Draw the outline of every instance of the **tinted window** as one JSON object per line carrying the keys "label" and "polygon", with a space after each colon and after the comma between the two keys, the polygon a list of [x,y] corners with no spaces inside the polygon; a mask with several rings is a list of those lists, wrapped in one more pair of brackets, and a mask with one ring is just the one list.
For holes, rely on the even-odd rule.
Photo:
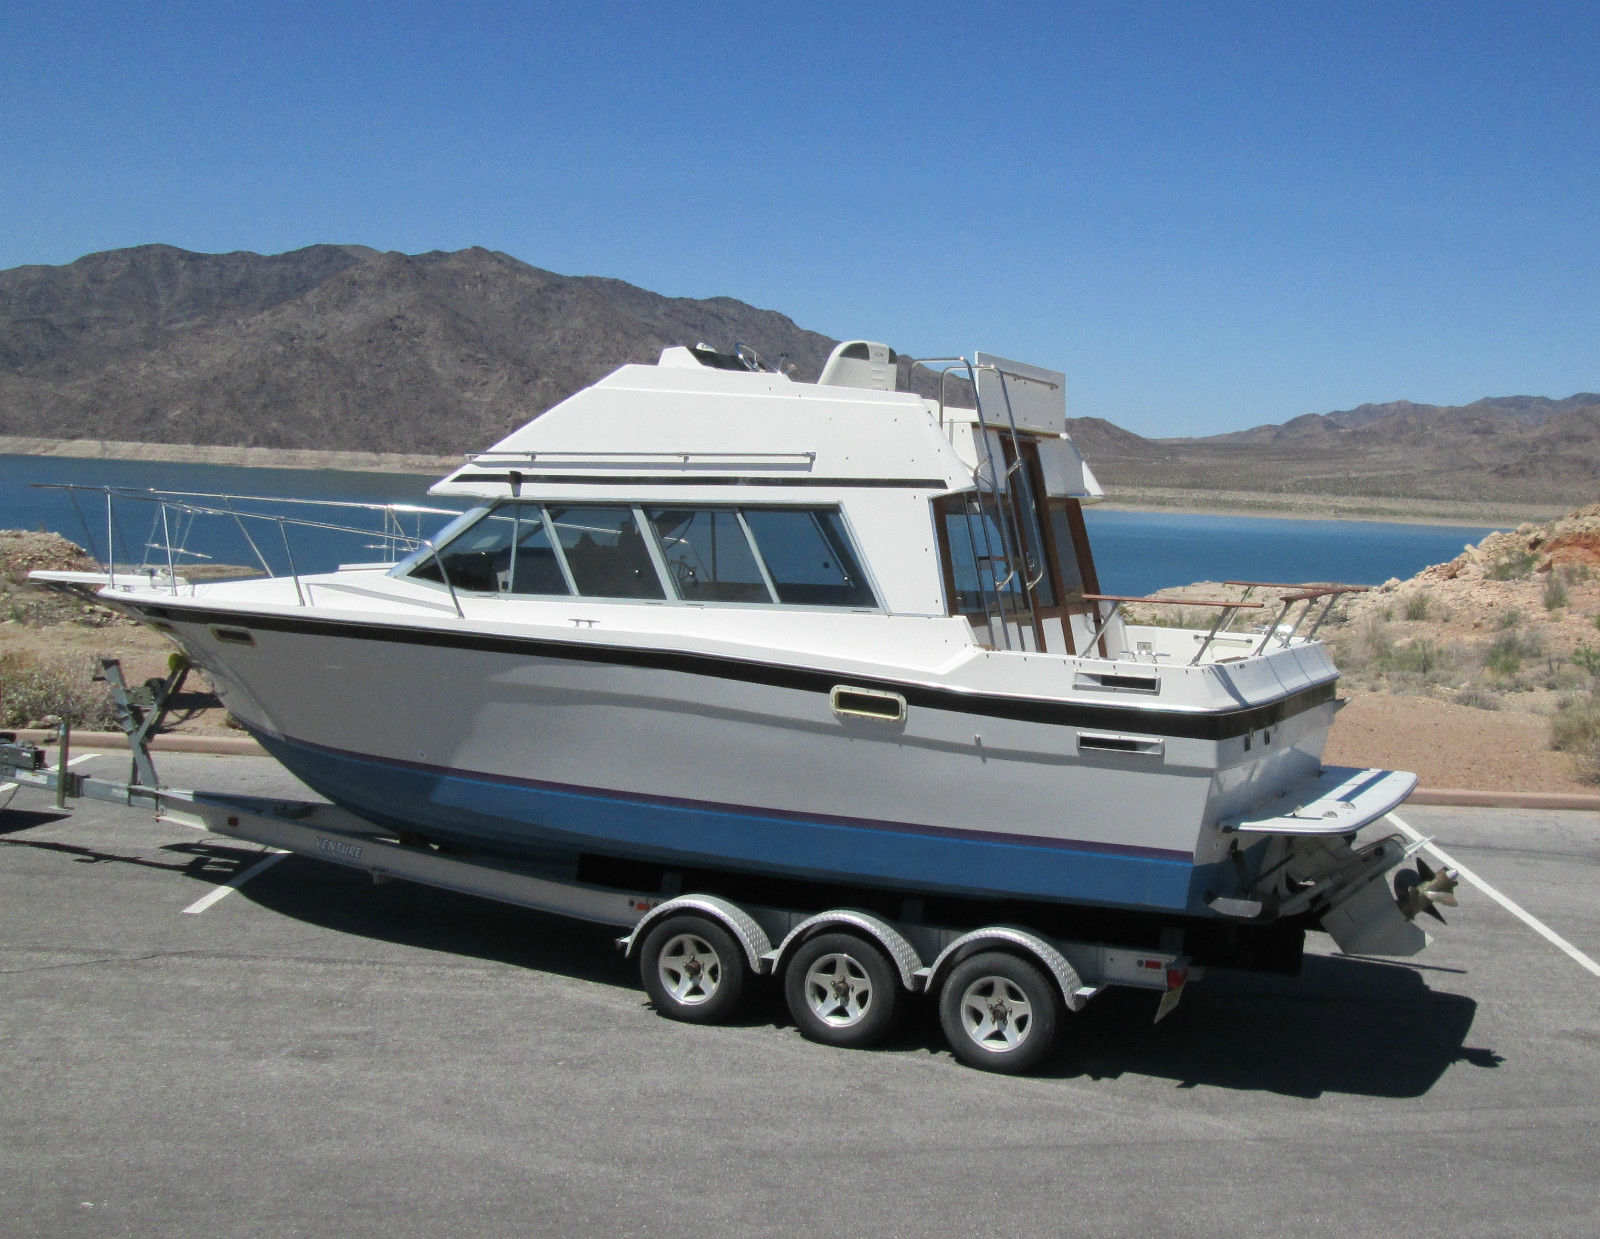
{"label": "tinted window", "polygon": [[748,508],[743,511],[758,548],[783,604],[871,608],[877,604],[854,556],[838,511]]}
{"label": "tinted window", "polygon": [[685,601],[770,603],[772,599],[735,510],[728,509],[657,509],[651,509],[646,513],[656,533],[677,595]]}
{"label": "tinted window", "polygon": [[420,560],[409,574],[420,579],[441,581],[440,560],[448,573],[450,582],[457,590],[565,595],[570,593],[547,536],[538,504],[512,504],[496,507],[443,545],[437,557],[430,555]]}
{"label": "tinted window", "polygon": [[[956,591],[955,610],[964,614],[984,613],[993,603],[998,585],[1005,579],[1004,546],[1000,530],[992,515],[955,511],[944,514],[944,535],[950,554]],[[1020,579],[1012,578],[998,591],[1006,613],[1019,611],[1024,605]]]}
{"label": "tinted window", "polygon": [[1014,474],[1018,502],[1011,515],[1020,523],[1013,532],[1020,542],[1018,549],[1022,554],[1019,566],[1025,566],[1028,582],[1042,606],[1053,606],[1055,601],[1050,576],[1045,563],[1046,549],[1038,518],[1039,509],[1035,498],[1031,471],[1024,469]]}
{"label": "tinted window", "polygon": [[488,513],[442,546],[437,555],[427,555],[409,574],[416,578],[440,582],[444,580],[440,567],[442,561],[450,585],[459,590],[495,592],[501,588],[501,581],[509,563],[513,524],[505,509],[498,509]]}
{"label": "tinted window", "polygon": [[548,510],[578,592],[585,596],[624,598],[664,598],[663,588],[630,508],[605,506],[552,508]]}
{"label": "tinted window", "polygon": [[535,505],[519,505],[515,543],[516,549],[504,587],[508,593],[536,595],[568,595],[570,591],[543,519],[542,510]]}
{"label": "tinted window", "polygon": [[1058,556],[1058,565],[1061,576],[1063,590],[1068,600],[1078,597],[1084,592],[1084,577],[1077,555],[1075,542],[1067,508],[1063,505],[1052,505],[1050,515]]}

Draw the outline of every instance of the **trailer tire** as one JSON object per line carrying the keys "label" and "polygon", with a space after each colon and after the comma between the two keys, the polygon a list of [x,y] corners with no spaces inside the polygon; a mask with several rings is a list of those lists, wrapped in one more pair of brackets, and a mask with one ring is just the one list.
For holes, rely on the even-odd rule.
{"label": "trailer tire", "polygon": [[1013,954],[985,951],[962,962],[949,973],[939,993],[940,1024],[953,1053],[966,1064],[984,1070],[1019,1075],[1034,1068],[1047,1056],[1053,1046],[1060,1008],[1057,988],[1038,966]]}
{"label": "trailer tire", "polygon": [[733,937],[721,924],[708,917],[687,914],[671,916],[652,928],[641,946],[640,963],[642,983],[657,1011],[669,1019],[698,1024],[715,1024],[729,1019],[738,1006],[749,970],[745,955]]}
{"label": "trailer tire", "polygon": [[837,932],[821,934],[802,943],[792,956],[783,974],[786,1003],[798,1029],[807,1039],[842,1048],[865,1048],[882,1040],[896,1020],[902,988],[895,970],[880,948],[854,933]]}

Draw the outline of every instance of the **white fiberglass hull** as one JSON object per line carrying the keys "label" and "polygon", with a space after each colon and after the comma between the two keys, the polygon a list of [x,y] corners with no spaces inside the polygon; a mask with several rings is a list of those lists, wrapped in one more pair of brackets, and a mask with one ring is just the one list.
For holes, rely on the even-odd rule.
{"label": "white fiberglass hull", "polygon": [[[1263,783],[1287,784],[1314,769],[1333,710],[1331,686],[1221,717],[928,689],[807,668],[569,639],[498,637],[400,625],[197,611],[168,601],[155,613],[216,682],[230,710],[302,779],[335,802],[396,828],[509,849],[555,843],[611,855],[897,888],[1207,914],[1207,900],[1238,885],[1216,817]],[[836,711],[832,690],[839,685],[903,693],[904,718],[864,718]],[[1247,756],[1247,738],[1276,733]]]}

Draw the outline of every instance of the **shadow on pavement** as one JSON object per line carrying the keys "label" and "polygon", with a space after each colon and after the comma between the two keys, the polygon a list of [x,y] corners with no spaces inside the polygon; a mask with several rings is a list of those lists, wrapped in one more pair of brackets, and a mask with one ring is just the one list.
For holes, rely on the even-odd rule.
{"label": "shadow on pavement", "polygon": [[0,813],[0,835],[16,834],[64,820],[71,816],[68,811],[50,810],[43,811],[19,809],[7,809]]}
{"label": "shadow on pavement", "polygon": [[[578,979],[637,984],[637,971],[613,945],[623,931],[400,880],[375,883],[365,873],[292,855],[243,886],[237,895],[281,915],[339,932],[409,946],[535,969]],[[259,853],[251,853],[248,863],[259,859]]]}
{"label": "shadow on pavement", "polygon": [[1176,1011],[1159,1025],[1152,1024],[1154,998],[1131,991],[1107,991],[1069,1021],[1053,1073],[1068,1077],[1106,1079],[1129,1073],[1171,1079],[1179,1088],[1206,1086],[1272,1092],[1311,1099],[1330,1092],[1397,1098],[1422,1096],[1458,1061],[1493,1069],[1503,1060],[1493,1050],[1466,1047],[1465,1040],[1477,1011],[1473,999],[1430,989],[1420,974],[1403,965],[1362,959],[1307,956],[1301,978],[1216,972],[1191,988]]}
{"label": "shadow on pavement", "polygon": [[[189,856],[187,860],[152,859],[141,855],[106,851],[84,845],[45,839],[20,839],[0,837],[0,847],[15,847],[70,856],[76,863],[91,864],[109,863],[177,872],[214,884],[225,883],[249,865],[261,859],[263,854],[259,848],[199,843],[164,846],[160,852]],[[15,816],[35,819],[27,823],[14,825],[9,814],[0,836],[62,820],[62,814],[30,813]]]}

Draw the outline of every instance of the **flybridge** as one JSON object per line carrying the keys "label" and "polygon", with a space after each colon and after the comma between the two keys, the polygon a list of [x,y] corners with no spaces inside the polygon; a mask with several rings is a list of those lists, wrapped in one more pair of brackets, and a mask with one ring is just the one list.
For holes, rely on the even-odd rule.
{"label": "flybridge", "polygon": [[[639,480],[733,479],[750,485],[887,486],[939,492],[965,491],[984,484],[1005,491],[1015,470],[1002,465],[1001,435],[1039,439],[1049,492],[1093,502],[1104,494],[1065,432],[1064,375],[989,355],[910,362],[938,375],[938,399],[894,389],[900,358],[888,345],[852,340],[835,348],[817,383],[797,383],[746,348],[725,354],[703,346],[666,348],[655,366],[626,365],[514,431],[436,485],[431,493],[492,499],[516,494],[522,486],[611,477]],[[949,399],[956,379],[977,393],[977,408],[958,407]]]}

